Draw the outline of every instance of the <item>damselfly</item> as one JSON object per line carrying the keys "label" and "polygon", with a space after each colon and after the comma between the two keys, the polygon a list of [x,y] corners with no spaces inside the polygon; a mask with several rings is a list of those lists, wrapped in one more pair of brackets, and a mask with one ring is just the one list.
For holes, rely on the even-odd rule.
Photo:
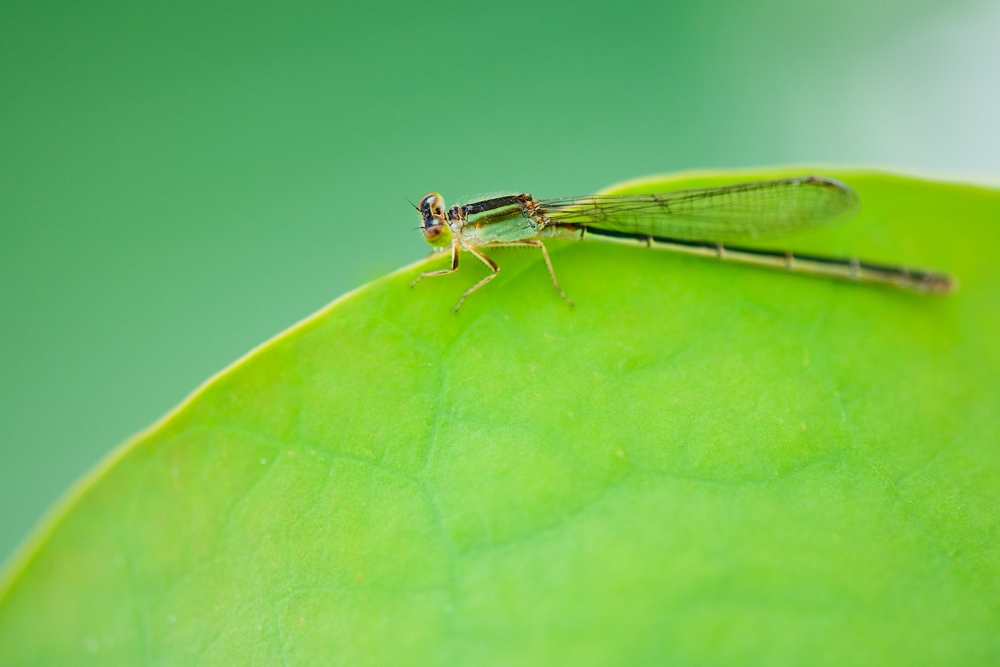
{"label": "damselfly", "polygon": [[491,273],[464,292],[455,307],[456,312],[468,296],[495,278],[501,268],[480,250],[485,247],[530,246],[540,248],[555,289],[570,305],[574,304],[560,287],[543,239],[596,240],[627,244],[840,279],[876,283],[927,293],[948,293],[956,287],[955,279],[937,271],[879,264],[852,258],[818,256],[729,245],[730,241],[782,237],[842,217],[858,209],[857,195],[847,184],[818,175],[652,194],[610,194],[538,200],[526,193],[491,198],[446,208],[440,193],[424,195],[417,206],[422,218],[421,230],[428,243],[439,249],[450,248],[451,268],[422,273],[410,287],[426,277],[450,274],[458,270],[460,250],[469,252],[489,267]]}

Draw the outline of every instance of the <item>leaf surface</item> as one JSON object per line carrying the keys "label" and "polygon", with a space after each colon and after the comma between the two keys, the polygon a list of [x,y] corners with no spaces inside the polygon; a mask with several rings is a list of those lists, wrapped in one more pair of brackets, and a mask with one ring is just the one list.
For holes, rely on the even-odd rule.
{"label": "leaf surface", "polygon": [[[1000,192],[864,172],[794,170],[837,177],[857,188],[863,207],[856,220],[787,239],[788,249],[940,268],[959,276],[959,293],[934,297],[606,244],[550,243],[554,263],[575,310],[555,295],[538,253],[515,248],[490,252],[504,270],[455,315],[450,311],[462,291],[485,274],[467,255],[458,274],[407,286],[419,272],[446,264],[441,255],[366,285],[256,350],[206,384],[178,409],[115,453],[69,495],[10,564],[0,588],[0,663],[5,665],[648,664],[725,665],[996,664],[1000,655]],[[613,191],[648,192],[785,175],[787,170],[664,177],[623,185]]]}

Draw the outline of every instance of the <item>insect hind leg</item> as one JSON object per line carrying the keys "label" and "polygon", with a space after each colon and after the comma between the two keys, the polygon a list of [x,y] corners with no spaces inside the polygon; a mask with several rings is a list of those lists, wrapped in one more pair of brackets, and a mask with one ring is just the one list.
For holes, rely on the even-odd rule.
{"label": "insect hind leg", "polygon": [[542,241],[536,239],[532,240],[516,241],[507,243],[499,244],[505,246],[538,247],[541,251],[554,287],[557,292],[572,308],[575,304],[562,289],[559,284],[556,274],[546,247]]}

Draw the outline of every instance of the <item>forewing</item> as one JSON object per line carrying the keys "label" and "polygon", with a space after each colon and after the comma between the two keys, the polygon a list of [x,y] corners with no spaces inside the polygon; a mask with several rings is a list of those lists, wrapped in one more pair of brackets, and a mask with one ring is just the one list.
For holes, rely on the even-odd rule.
{"label": "forewing", "polygon": [[732,240],[781,237],[827,222],[851,212],[857,208],[857,197],[850,187],[833,179],[812,176],[654,194],[620,195],[593,195],[540,201],[539,213],[556,223],[570,223],[621,232],[702,241],[728,242]]}

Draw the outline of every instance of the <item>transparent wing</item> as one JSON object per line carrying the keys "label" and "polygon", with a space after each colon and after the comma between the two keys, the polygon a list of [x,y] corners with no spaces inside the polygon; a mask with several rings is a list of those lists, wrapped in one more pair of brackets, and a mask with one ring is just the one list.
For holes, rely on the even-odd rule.
{"label": "transparent wing", "polygon": [[601,229],[690,240],[727,242],[732,240],[781,237],[824,223],[856,210],[858,203],[857,196],[850,187],[836,180],[815,176],[811,176],[653,194],[597,195],[541,200],[538,212],[553,222],[577,224]]}

